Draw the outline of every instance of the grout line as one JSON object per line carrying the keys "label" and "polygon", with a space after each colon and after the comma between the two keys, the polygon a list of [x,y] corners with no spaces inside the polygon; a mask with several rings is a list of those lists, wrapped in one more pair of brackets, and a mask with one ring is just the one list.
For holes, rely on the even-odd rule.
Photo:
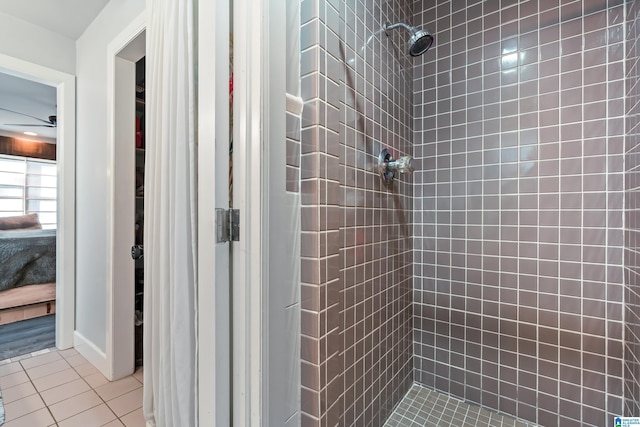
{"label": "grout line", "polygon": [[527,427],[536,427],[536,425],[507,415],[467,403],[455,397],[435,391],[418,384],[414,383],[390,415],[384,425],[386,427],[412,427],[421,425],[417,418],[425,419],[428,425],[447,426],[457,426],[461,419],[463,424],[470,423],[482,427],[496,426],[512,427],[523,425]]}
{"label": "grout line", "polygon": [[[51,405],[47,404],[42,395],[43,392],[47,391],[59,386],[69,383],[70,381],[63,383],[42,391],[38,390],[27,372],[26,368],[22,365],[21,361],[33,357],[53,352],[58,352],[61,358],[56,360],[50,361],[38,366],[42,366],[57,362],[59,360],[63,360],[68,363],[67,358],[56,349],[47,349],[47,351],[30,353],[27,357],[12,361],[18,363],[23,373],[24,372],[39,398],[41,399],[54,422],[51,426],[58,426],[59,421],[54,416],[50,408],[50,406],[57,404],[76,397],[81,393],[76,394]],[[101,402],[83,411],[68,417],[60,421],[61,422],[70,418],[81,414],[104,404],[107,408],[115,417],[114,421],[117,420],[124,424],[126,423],[121,419],[142,408],[136,408],[120,417],[112,410],[107,401],[102,398],[96,391],[96,389],[113,382],[110,381],[95,388],[88,383],[85,378],[76,370],[76,366],[72,366],[69,364],[70,367],[89,388],[89,390],[94,392],[99,398]],[[12,420],[5,419],[5,422],[14,421],[40,410],[44,408],[39,408]],[[134,376],[135,372],[129,376],[142,386],[144,385],[139,379]],[[137,387],[136,389],[128,391],[111,399],[113,400],[132,391],[136,390],[141,387]],[[0,365],[7,363],[12,363],[11,359],[6,359],[10,362],[0,361]],[[32,395],[29,395],[15,401],[16,402]],[[68,357],[74,357],[81,354],[78,353]],[[144,367],[139,367],[137,368],[144,369]]]}

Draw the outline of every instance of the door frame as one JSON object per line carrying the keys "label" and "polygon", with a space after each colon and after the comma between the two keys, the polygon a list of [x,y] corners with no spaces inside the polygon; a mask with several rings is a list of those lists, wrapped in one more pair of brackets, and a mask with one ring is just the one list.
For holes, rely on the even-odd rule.
{"label": "door frame", "polygon": [[[198,307],[199,425],[232,425],[255,426],[264,425],[263,410],[263,380],[264,356],[266,301],[263,297],[266,269],[263,263],[264,200],[269,196],[263,181],[265,160],[263,143],[266,135],[263,125],[268,112],[263,103],[268,82],[265,71],[267,64],[263,51],[268,5],[265,0],[231,0],[227,2],[198,1],[198,188]],[[229,208],[229,36],[232,27],[233,34],[233,208],[240,211],[240,240],[232,243],[215,243],[215,208]]]}
{"label": "door frame", "polygon": [[264,201],[269,197],[263,179],[267,163],[264,158],[265,128],[265,115],[268,119],[265,99],[267,80],[268,40],[264,38],[267,34],[268,0],[233,0],[234,72],[233,138],[234,142],[233,171],[233,207],[240,210],[241,240],[232,244],[232,323],[233,327],[232,342],[233,355],[232,378],[232,413],[233,425],[254,426],[264,425],[264,385],[265,349],[262,345],[269,339],[262,333],[267,331],[267,308],[264,296],[265,274],[263,235],[267,221]]}
{"label": "door frame", "polygon": [[[281,344],[272,340],[277,337],[271,334],[274,329],[286,327],[285,314],[282,308],[283,301],[272,304],[282,289],[282,278],[277,271],[283,267],[277,260],[279,255],[271,252],[273,241],[283,238],[275,224],[284,217],[274,218],[283,211],[271,210],[272,203],[279,203],[282,199],[274,200],[271,187],[277,179],[279,185],[284,183],[284,155],[286,98],[286,57],[285,53],[286,37],[286,2],[282,0],[233,0],[234,76],[233,135],[234,147],[233,170],[233,207],[240,210],[240,240],[232,245],[232,323],[233,327],[232,342],[233,353],[232,380],[232,416],[234,425],[265,426],[282,414],[273,412],[283,410],[281,396],[271,396],[271,382],[289,382],[295,379],[284,376],[270,357],[270,346]],[[287,349],[274,349],[277,358],[286,360]],[[295,416],[286,423],[295,423]]]}
{"label": "door frame", "polygon": [[56,150],[57,178],[57,203],[56,275],[56,303],[55,326],[56,346],[59,350],[72,347],[74,342],[75,318],[75,178],[76,169],[75,158],[76,131],[75,120],[76,115],[75,94],[75,76],[64,72],[6,55],[0,53],[0,71],[18,77],[55,87],[57,92],[57,112],[58,120]]}
{"label": "door frame", "polygon": [[197,300],[198,314],[197,324],[198,354],[198,419],[201,426],[220,426],[231,425],[231,383],[232,379],[231,312],[230,243],[217,243],[215,236],[215,208],[229,209],[229,105],[230,1],[199,1],[197,17],[198,75],[197,79],[198,143],[198,245]]}
{"label": "door frame", "polygon": [[[130,375],[135,370],[134,337],[134,261],[130,255],[130,248],[134,243],[135,191],[135,148],[134,144],[135,122],[135,62],[145,55],[146,50],[145,37],[147,22],[146,10],[136,17],[107,47],[107,84],[108,156],[107,163],[109,191],[109,197],[107,213],[108,235],[107,272],[106,367],[105,376],[112,381]],[[127,88],[130,84],[132,90],[127,94]]]}

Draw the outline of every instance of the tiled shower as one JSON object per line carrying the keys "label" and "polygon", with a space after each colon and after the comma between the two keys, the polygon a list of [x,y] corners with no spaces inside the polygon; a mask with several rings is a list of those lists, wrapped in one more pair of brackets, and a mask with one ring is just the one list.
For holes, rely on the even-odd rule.
{"label": "tiled shower", "polygon": [[393,51],[381,48],[380,34],[365,47],[366,40],[375,30],[381,15],[397,20],[408,20],[411,15],[411,6],[395,7],[380,4],[366,9],[362,2],[303,0],[301,4],[301,90],[304,103],[301,138],[300,188],[302,205],[301,266],[301,332],[302,425],[380,425],[409,388],[413,380],[412,351],[412,232],[413,186],[410,178],[397,181],[392,192],[384,188],[372,167],[382,148],[389,147],[396,154],[410,154],[412,150],[412,78],[411,61],[398,62]]}
{"label": "tiled shower", "polygon": [[[302,426],[381,425],[414,382],[471,403],[541,425],[606,426],[618,415],[640,416],[640,237],[637,216],[640,168],[638,134],[638,7],[635,1],[611,0],[570,1],[516,0],[457,1],[301,0],[301,88],[305,103],[301,123],[291,120],[288,131],[300,134],[301,254],[302,290],[301,385]],[[401,177],[389,188],[381,184],[375,167],[380,149],[389,148],[393,156],[414,155],[416,173]],[[416,59],[407,57],[405,33],[380,31],[386,22],[405,22],[434,33],[435,47]]]}
{"label": "tiled shower", "polygon": [[607,425],[623,411],[623,299],[624,119],[624,2],[598,1],[561,2],[535,1],[467,2],[466,9],[447,2],[418,2],[414,21],[436,32],[438,43],[435,52],[414,68],[415,156],[421,160],[415,186],[414,364],[416,381],[487,407],[544,425]]}

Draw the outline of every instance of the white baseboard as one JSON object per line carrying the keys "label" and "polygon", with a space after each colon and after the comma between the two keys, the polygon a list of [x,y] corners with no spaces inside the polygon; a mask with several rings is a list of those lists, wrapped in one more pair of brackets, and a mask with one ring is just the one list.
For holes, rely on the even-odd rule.
{"label": "white baseboard", "polygon": [[107,360],[106,354],[90,341],[77,331],[74,331],[74,345],[75,349],[93,365],[108,379],[112,381],[111,374]]}

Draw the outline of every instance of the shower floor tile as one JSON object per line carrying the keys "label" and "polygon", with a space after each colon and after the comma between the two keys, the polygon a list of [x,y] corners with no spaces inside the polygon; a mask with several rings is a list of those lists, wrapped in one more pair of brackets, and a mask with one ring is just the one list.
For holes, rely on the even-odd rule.
{"label": "shower floor tile", "polygon": [[383,427],[415,427],[434,426],[441,427],[445,426],[468,427],[486,426],[495,427],[535,427],[535,425],[470,404],[456,398],[429,389],[414,383],[410,389],[386,421]]}

